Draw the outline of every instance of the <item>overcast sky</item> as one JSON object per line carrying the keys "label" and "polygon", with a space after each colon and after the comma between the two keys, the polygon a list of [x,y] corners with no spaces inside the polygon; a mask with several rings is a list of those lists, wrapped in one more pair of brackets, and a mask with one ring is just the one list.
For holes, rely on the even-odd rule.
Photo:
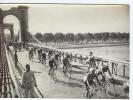
{"label": "overcast sky", "polygon": [[[100,32],[129,32],[129,7],[126,5],[71,5],[51,4],[43,4],[39,5],[36,4],[32,5],[27,5],[29,8],[28,13],[30,14],[28,15],[29,21],[29,31],[34,34],[37,32],[45,33],[46,32],[53,32],[51,33],[61,32],[66,33],[71,32],[75,33],[82,32],[80,33],[93,32],[91,33]],[[15,17],[11,16],[8,16],[4,18],[4,22],[7,23],[12,23],[13,21],[15,28],[15,32],[16,34],[19,29],[18,26],[18,21]],[[1,8],[4,10],[6,10],[10,8],[19,5],[9,5],[5,4],[7,5],[0,5],[0,9]]]}

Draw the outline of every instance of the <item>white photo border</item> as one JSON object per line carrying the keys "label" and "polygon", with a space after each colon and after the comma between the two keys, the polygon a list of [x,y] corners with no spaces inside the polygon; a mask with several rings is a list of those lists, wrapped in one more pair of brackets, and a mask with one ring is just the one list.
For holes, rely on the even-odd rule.
{"label": "white photo border", "polygon": [[[39,4],[41,3],[45,4],[43,3],[58,3],[65,4],[63,3],[72,4],[128,4],[130,8],[130,94],[130,99],[133,99],[133,84],[132,86],[133,82],[133,77],[132,78],[131,76],[133,76],[133,67],[132,68],[133,63],[132,58],[133,60],[133,54],[132,50],[133,46],[133,36],[132,31],[133,33],[133,26],[132,28],[133,24],[133,1],[131,0],[0,0],[0,4],[5,3],[16,3],[14,4],[21,3],[30,3],[34,4],[39,3]],[[24,97],[23,99],[19,98],[14,98],[12,99],[17,100],[19,99],[24,100]],[[0,100],[5,100],[2,98],[0,98]],[[29,97],[27,100],[31,100]],[[48,99],[46,100],[51,100],[49,99]],[[8,100],[7,98],[6,100]],[[118,100],[120,100],[119,98]]]}

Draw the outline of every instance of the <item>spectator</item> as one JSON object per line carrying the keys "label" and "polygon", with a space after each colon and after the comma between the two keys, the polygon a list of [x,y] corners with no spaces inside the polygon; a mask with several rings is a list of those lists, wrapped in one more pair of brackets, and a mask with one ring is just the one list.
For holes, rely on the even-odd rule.
{"label": "spectator", "polygon": [[18,59],[17,52],[16,50],[14,55],[15,61],[15,66],[17,69]]}
{"label": "spectator", "polygon": [[30,65],[28,64],[26,64],[25,68],[26,66],[26,72],[24,72],[22,79],[22,86],[21,86],[25,91],[25,98],[28,98],[30,94],[30,98],[34,98],[35,97],[34,92],[34,87],[37,87],[36,82],[36,80],[33,72],[30,71]]}

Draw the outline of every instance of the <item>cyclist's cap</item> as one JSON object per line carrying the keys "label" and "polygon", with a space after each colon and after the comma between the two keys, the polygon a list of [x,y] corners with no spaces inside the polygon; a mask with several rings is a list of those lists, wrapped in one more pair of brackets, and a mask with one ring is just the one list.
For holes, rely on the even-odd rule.
{"label": "cyclist's cap", "polygon": [[90,72],[95,71],[95,69],[94,68],[90,68]]}
{"label": "cyclist's cap", "polygon": [[89,53],[92,54],[92,51]]}

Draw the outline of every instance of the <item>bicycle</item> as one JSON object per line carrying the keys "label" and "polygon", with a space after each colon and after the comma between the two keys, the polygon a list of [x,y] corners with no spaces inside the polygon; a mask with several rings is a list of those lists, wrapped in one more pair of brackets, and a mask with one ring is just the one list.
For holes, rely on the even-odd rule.
{"label": "bicycle", "polygon": [[55,67],[51,69],[50,73],[51,79],[52,77],[54,81],[55,80],[56,82],[57,78],[55,71],[57,68]]}
{"label": "bicycle", "polygon": [[85,92],[84,94],[83,92],[83,97],[89,98],[89,99],[93,98],[97,98],[98,100],[99,97],[98,92],[100,89],[98,88],[101,88],[97,85],[94,85],[94,84],[90,86],[86,83],[85,89],[86,87]]}
{"label": "bicycle", "polygon": [[68,77],[67,73],[71,74],[70,75],[69,79],[71,79],[71,75],[72,67],[71,65],[69,66],[63,66],[63,70],[64,76]]}
{"label": "bicycle", "polygon": [[107,79],[106,78],[105,82],[100,82],[102,83],[100,87],[102,92],[105,92],[108,98],[109,97],[110,98],[111,97],[115,97],[116,95],[116,93],[115,84],[120,85],[124,84],[123,83],[121,84],[115,83],[115,79],[111,78]]}

